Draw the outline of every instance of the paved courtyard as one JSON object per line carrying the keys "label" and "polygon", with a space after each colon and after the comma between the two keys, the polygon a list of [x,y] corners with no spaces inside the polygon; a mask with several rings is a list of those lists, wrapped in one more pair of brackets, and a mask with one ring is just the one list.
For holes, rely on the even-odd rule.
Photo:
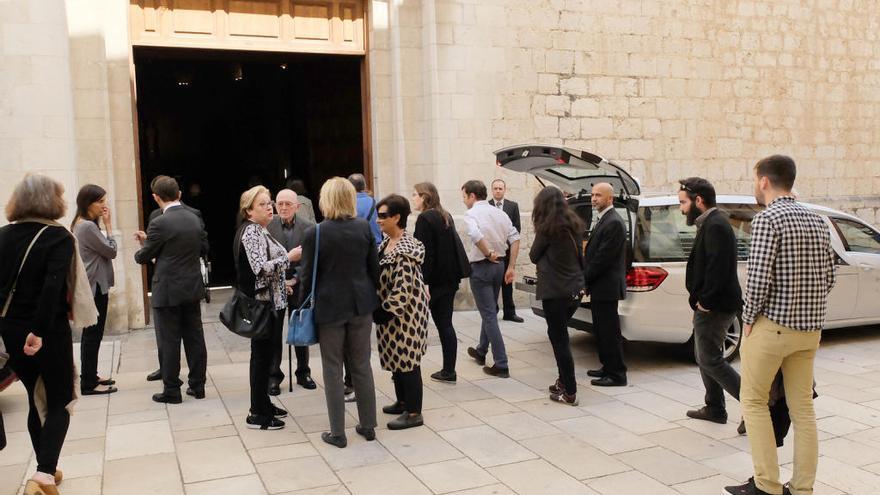
{"label": "paved courtyard", "polygon": [[[549,402],[545,388],[555,380],[555,364],[542,320],[528,316],[525,324],[501,323],[510,355],[511,379],[488,378],[464,352],[480,331],[478,314],[460,311],[454,316],[460,342],[457,386],[425,381],[425,427],[396,432],[386,430],[383,423],[392,417],[379,413],[380,423],[376,442],[368,442],[353,432],[357,415],[353,404],[348,405],[348,448],[339,450],[319,440],[328,425],[322,389],[285,391],[275,401],[292,413],[284,430],[266,433],[243,428],[248,406],[248,345],[214,320],[216,304],[205,310],[209,358],[207,398],[170,406],[153,403],[149,397],[160,387],[143,379],[156,365],[154,336],[149,329],[105,340],[101,353],[102,376],[107,376],[112,365],[120,392],[110,396],[81,397],[59,465],[65,474],[64,495],[212,494],[506,494],[699,495],[720,493],[721,486],[745,479],[752,473],[747,439],[736,434],[738,403],[729,401],[730,423],[726,426],[686,419],[685,410],[702,403],[702,386],[697,370],[672,346],[633,343],[627,347],[630,387],[607,389],[591,388],[584,371],[598,364],[592,336],[573,331],[572,343],[580,386],[578,408]],[[816,494],[866,495],[880,493],[880,327],[827,332],[816,363],[821,457]],[[26,431],[26,400],[19,384],[0,394],[10,445],[0,455],[0,495],[19,494],[24,478],[35,468]],[[381,371],[374,353],[378,406],[392,402],[393,389],[389,373]],[[425,377],[440,366],[440,346],[434,330],[423,368]],[[791,437],[780,453],[784,477],[790,475]],[[321,371],[317,348],[312,348],[313,376],[321,384]]]}

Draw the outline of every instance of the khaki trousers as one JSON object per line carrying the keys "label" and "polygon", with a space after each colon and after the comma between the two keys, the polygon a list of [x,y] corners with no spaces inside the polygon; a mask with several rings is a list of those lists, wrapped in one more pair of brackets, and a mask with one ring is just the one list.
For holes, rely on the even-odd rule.
{"label": "khaki trousers", "polygon": [[778,371],[782,369],[786,401],[788,406],[794,430],[794,452],[793,475],[790,484],[792,495],[812,495],[818,461],[818,445],[816,421],[813,403],[813,376],[815,355],[821,339],[821,331],[803,332],[779,325],[763,316],[759,316],[755,322],[749,336],[744,338],[741,348],[742,373],[741,394],[741,403],[754,463],[756,486],[767,493],[777,495],[784,493],[779,478],[779,469],[776,444],[768,406],[771,385]]}

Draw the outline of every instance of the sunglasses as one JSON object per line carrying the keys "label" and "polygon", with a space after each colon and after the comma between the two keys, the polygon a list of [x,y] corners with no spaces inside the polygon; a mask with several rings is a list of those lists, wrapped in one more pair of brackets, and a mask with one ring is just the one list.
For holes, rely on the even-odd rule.
{"label": "sunglasses", "polygon": [[391,213],[385,212],[377,212],[377,217],[380,219],[387,219],[394,215],[389,214]]}
{"label": "sunglasses", "polygon": [[695,193],[695,191],[688,186],[684,184],[681,184],[680,186],[680,190],[683,190],[688,192]]}

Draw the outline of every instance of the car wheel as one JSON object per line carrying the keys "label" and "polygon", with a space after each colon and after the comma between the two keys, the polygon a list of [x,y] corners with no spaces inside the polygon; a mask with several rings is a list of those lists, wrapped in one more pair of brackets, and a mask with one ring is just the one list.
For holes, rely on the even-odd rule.
{"label": "car wheel", "polygon": [[729,362],[733,360],[736,356],[740,347],[742,339],[742,320],[740,315],[738,315],[726,332],[723,344],[723,356],[725,360]]}

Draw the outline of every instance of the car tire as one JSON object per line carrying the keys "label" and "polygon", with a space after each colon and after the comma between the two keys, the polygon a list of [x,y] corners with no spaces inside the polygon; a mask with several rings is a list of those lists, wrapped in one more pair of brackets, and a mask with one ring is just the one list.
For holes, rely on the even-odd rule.
{"label": "car tire", "polygon": [[[739,313],[731,326],[727,331],[724,340],[724,350],[723,357],[727,362],[731,362],[737,357],[742,340],[742,319]],[[692,361],[696,363],[694,345],[694,338],[692,334],[691,338],[683,345],[685,355]]]}

